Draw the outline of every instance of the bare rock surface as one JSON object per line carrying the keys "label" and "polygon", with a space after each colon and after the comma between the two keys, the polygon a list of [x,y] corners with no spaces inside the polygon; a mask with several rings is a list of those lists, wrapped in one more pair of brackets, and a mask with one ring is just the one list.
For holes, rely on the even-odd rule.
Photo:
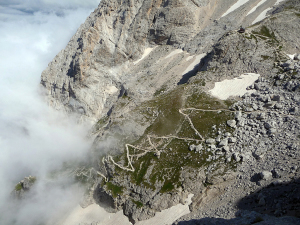
{"label": "bare rock surface", "polygon": [[[122,210],[132,224],[155,217],[156,213],[183,203],[189,194],[194,194],[189,208],[191,212],[177,220],[175,224],[297,224],[300,220],[291,216],[299,216],[299,175],[300,85],[300,38],[298,34],[300,23],[299,0],[283,1],[276,5],[276,0],[259,1],[225,0],[158,1],[142,0],[102,0],[99,6],[79,29],[65,49],[60,52],[42,74],[41,84],[45,87],[49,103],[55,108],[80,115],[80,119],[90,119],[96,122],[90,134],[95,138],[93,149],[93,164],[87,166],[78,174],[86,176],[93,186],[87,202],[95,202],[111,213]],[[243,86],[243,93],[238,92],[228,95],[213,95],[212,89],[217,88],[216,82],[228,81],[226,89],[244,74],[255,74],[255,79]],[[267,18],[250,26],[263,12]],[[246,31],[237,32],[240,25],[246,26]]]}

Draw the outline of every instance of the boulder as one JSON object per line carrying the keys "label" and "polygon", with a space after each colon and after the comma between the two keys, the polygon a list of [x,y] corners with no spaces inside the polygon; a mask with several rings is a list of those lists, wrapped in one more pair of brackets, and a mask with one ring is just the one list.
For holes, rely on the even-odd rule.
{"label": "boulder", "polygon": [[236,121],[234,120],[228,120],[227,123],[228,126],[234,128],[236,127]]}
{"label": "boulder", "polygon": [[266,122],[265,121],[264,126],[266,129],[270,129],[274,127],[276,123],[274,122],[276,121],[268,121],[270,122]]}
{"label": "boulder", "polygon": [[194,151],[196,147],[193,143],[192,145],[189,146],[189,150],[192,151]]}
{"label": "boulder", "polygon": [[222,139],[218,145],[219,147],[223,147],[228,145],[228,139],[223,139],[223,141]]}
{"label": "boulder", "polygon": [[215,143],[215,139],[209,138],[210,139],[206,139],[206,144],[214,144]]}
{"label": "boulder", "polygon": [[240,161],[240,158],[238,153],[233,153],[233,155],[232,155],[234,160],[238,162]]}
{"label": "boulder", "polygon": [[240,111],[236,111],[235,114],[235,119],[239,121],[242,117],[242,112]]}
{"label": "boulder", "polygon": [[260,174],[260,178],[263,180],[271,180],[272,178],[272,173],[268,171],[262,171]]}
{"label": "boulder", "polygon": [[229,137],[228,139],[228,143],[234,143],[238,140],[234,137]]}
{"label": "boulder", "polygon": [[197,145],[195,146],[195,150],[196,152],[200,152],[203,148],[202,144]]}

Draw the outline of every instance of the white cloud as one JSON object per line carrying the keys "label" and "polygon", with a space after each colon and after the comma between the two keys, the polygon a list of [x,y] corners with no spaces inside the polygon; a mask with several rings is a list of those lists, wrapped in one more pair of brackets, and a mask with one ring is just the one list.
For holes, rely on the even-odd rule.
{"label": "white cloud", "polygon": [[65,10],[66,9],[89,8],[87,9],[94,8],[99,4],[100,0],[88,0],[84,1],[80,0],[31,0],[9,0],[11,1],[4,0],[0,0],[0,6],[3,6],[9,8],[15,9],[26,12],[31,13],[35,11],[49,12],[54,11],[61,9]]}
{"label": "white cloud", "polygon": [[[40,76],[43,70],[59,51],[65,47],[68,41],[88,15],[97,7],[99,0],[89,0],[85,1],[73,0],[0,0],[0,97],[0,183],[1,187],[0,198],[0,222],[6,219],[14,218],[16,224],[36,224],[35,219],[32,215],[37,215],[44,219],[51,217],[67,205],[75,203],[71,199],[77,200],[78,188],[68,181],[53,182],[46,179],[51,170],[59,168],[66,161],[84,159],[91,143],[86,139],[87,127],[80,125],[63,115],[49,108],[40,95]],[[35,189],[34,201],[28,201],[22,202],[22,207],[13,206],[8,208],[10,194],[17,182],[29,175],[37,176],[39,181]],[[51,188],[46,186],[52,183]],[[61,187],[68,186],[67,190]],[[11,215],[8,210],[13,210]]]}

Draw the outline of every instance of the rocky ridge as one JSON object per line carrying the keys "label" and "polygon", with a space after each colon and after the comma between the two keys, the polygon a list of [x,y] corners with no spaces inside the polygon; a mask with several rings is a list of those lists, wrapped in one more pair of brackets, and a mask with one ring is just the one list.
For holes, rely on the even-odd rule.
{"label": "rocky ridge", "polygon": [[[192,212],[179,220],[176,224],[218,224],[219,220],[200,220],[205,217],[219,217],[230,219],[243,214],[244,210],[254,210],[262,214],[252,213],[245,224],[275,219],[264,214],[275,216],[299,216],[298,196],[296,191],[286,196],[287,190],[297,190],[299,175],[299,106],[300,102],[299,87],[300,66],[299,57],[299,2],[290,0],[270,10],[270,16],[260,23],[246,28],[246,32],[241,34],[233,30],[242,24],[250,25],[262,11],[273,5],[276,1],[267,1],[252,14],[245,16],[259,1],[249,1],[236,10],[223,17],[222,16],[236,1],[153,1],[102,1],[99,6],[81,27],[64,50],[60,53],[43,73],[42,82],[49,92],[49,101],[54,107],[78,113],[82,116],[98,120],[92,132],[96,137],[94,145],[95,165],[89,165],[83,170],[90,171],[84,179],[92,180],[93,186],[90,193],[90,202],[94,201],[112,211],[123,210],[133,223],[153,217],[157,212],[182,202],[190,192],[194,194],[190,208]],[[254,93],[224,101],[213,98],[207,94],[216,81],[237,77],[244,73],[260,73],[260,78],[248,88]],[[102,155],[101,144],[111,136],[117,137],[117,141],[105,147],[110,150],[107,156]],[[147,46],[149,54],[137,61]],[[290,59],[287,53],[298,53]],[[227,221],[238,224],[242,220]],[[279,197],[274,200],[269,193]]]}
{"label": "rocky ridge", "polygon": [[[192,55],[205,53],[209,51],[216,40],[229,30],[236,29],[242,24],[246,26],[252,21],[253,13],[245,16],[245,13],[250,11],[258,1],[251,0],[242,6],[243,10],[236,10],[223,17],[222,16],[235,1],[216,0],[212,1],[153,1],[148,0],[140,1],[101,1],[99,6],[89,17],[72,38],[66,48],[59,53],[49,65],[42,75],[41,84],[46,87],[49,103],[52,107],[69,112],[76,112],[84,118],[90,118],[96,120],[107,114],[124,91],[128,90],[137,102],[151,99],[153,93],[164,85],[174,87],[172,78],[171,74],[166,75],[162,81],[157,75],[176,67],[173,63],[167,62],[169,68],[164,68],[166,64],[154,66],[142,64],[134,65],[134,61],[140,58],[146,47],[159,47],[152,57],[156,59],[160,58],[162,53],[166,53],[165,46],[180,48]],[[270,0],[267,5],[256,10],[254,14],[258,14],[275,2]],[[157,82],[143,81],[139,78],[151,75]],[[136,90],[136,86],[141,88]]]}

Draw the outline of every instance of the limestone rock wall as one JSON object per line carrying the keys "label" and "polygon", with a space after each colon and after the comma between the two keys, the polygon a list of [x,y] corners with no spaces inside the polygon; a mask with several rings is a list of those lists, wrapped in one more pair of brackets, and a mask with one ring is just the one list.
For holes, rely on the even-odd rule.
{"label": "limestone rock wall", "polygon": [[[102,0],[98,7],[87,19],[85,23],[81,25],[64,50],[57,55],[42,74],[41,83],[46,89],[49,103],[54,108],[68,112],[76,112],[84,117],[95,119],[102,117],[109,111],[122,91],[123,85],[129,81],[132,76],[131,69],[132,61],[139,59],[147,46],[161,45],[170,45],[183,48],[187,42],[192,41],[186,51],[195,52],[198,48],[199,43],[193,42],[201,30],[209,29],[214,24],[212,19],[217,19],[236,1],[215,0],[211,1],[203,0],[192,0],[188,1],[178,0]],[[223,34],[226,30],[213,35],[217,36]],[[211,42],[207,42],[208,47]]]}

